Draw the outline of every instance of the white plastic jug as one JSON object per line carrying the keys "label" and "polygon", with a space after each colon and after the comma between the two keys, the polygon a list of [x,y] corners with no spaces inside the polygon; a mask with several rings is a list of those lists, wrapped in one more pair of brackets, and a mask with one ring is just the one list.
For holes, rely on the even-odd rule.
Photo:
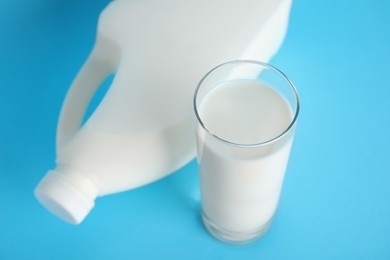
{"label": "white plastic jug", "polygon": [[[71,86],[63,105],[57,132],[57,168],[51,171],[44,177],[35,190],[36,197],[47,209],[65,221],[75,224],[80,223],[93,207],[96,197],[127,190],[149,183],[170,174],[190,161],[195,155],[195,144],[193,135],[192,96],[199,79],[212,67],[228,60],[249,59],[268,61],[280,46],[286,31],[291,0],[190,0],[186,1],[170,0],[142,0],[136,1],[118,0],[110,3],[100,16],[96,42],[92,52]],[[91,98],[103,80],[111,73],[115,73],[115,77],[109,90],[91,117],[81,126],[84,114]]]}

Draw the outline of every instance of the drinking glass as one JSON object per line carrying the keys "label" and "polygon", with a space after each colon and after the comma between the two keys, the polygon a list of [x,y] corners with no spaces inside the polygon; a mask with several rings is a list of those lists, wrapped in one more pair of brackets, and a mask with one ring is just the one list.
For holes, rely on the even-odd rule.
{"label": "drinking glass", "polygon": [[[216,67],[206,74],[200,82],[195,92],[194,99],[194,110],[196,118],[196,135],[201,194],[201,206],[203,223],[209,232],[216,238],[225,242],[236,244],[246,244],[254,241],[263,235],[270,226],[277,207],[287,166],[300,106],[298,93],[292,82],[277,68],[262,62],[245,60],[238,60],[225,63]],[[244,91],[254,91],[255,95]],[[284,115],[281,111],[289,111]],[[255,100],[258,93],[259,101]]]}

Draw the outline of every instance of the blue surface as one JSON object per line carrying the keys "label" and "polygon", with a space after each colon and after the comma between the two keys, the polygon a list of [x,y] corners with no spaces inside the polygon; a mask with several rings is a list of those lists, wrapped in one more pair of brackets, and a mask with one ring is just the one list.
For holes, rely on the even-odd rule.
{"label": "blue surface", "polygon": [[199,197],[196,162],[191,163],[173,175],[151,185],[131,191],[98,199],[96,207],[81,225],[73,226],[60,221],[40,206],[33,196],[33,189],[46,171],[54,166],[54,146],[56,122],[66,90],[88,54],[93,44],[97,17],[108,1],[21,0],[0,2],[0,259],[253,259],[390,259],[390,114],[390,97],[389,69],[390,51],[390,1],[330,1],[296,0],[293,5],[289,31],[284,45],[272,62],[290,76],[300,92],[302,108],[294,145],[280,205],[271,230],[263,239],[251,245],[242,247],[229,246],[215,240],[206,233],[199,219]]}

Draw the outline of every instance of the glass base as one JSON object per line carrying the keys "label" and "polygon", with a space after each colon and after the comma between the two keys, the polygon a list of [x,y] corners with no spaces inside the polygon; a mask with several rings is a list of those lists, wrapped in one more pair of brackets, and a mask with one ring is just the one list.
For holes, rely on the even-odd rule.
{"label": "glass base", "polygon": [[265,234],[268,230],[271,225],[272,219],[259,228],[253,231],[247,232],[237,232],[226,230],[213,223],[202,210],[202,216],[203,222],[206,228],[212,236],[213,236],[217,239],[226,243],[237,245],[243,245],[251,243],[257,240]]}

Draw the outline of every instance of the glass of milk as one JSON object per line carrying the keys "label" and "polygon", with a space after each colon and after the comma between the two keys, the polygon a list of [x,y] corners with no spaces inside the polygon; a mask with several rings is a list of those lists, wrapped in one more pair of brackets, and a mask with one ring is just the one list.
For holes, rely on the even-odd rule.
{"label": "glass of milk", "polygon": [[271,225],[272,219],[277,207],[290,152],[299,111],[299,99],[297,91],[292,83],[281,71],[270,65],[255,61],[233,61],[218,66],[210,71],[201,81],[196,90],[194,100],[194,107],[196,118],[196,129],[198,160],[200,175],[202,214],[204,225],[211,234],[222,241],[235,244],[246,244],[254,241],[263,235]]}

